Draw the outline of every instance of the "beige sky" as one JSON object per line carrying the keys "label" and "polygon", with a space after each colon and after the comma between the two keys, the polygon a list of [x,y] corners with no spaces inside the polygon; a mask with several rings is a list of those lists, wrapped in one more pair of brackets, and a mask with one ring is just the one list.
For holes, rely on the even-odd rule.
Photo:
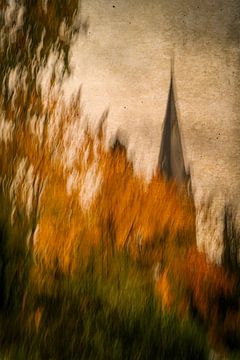
{"label": "beige sky", "polygon": [[240,119],[239,82],[240,4],[238,0],[210,0],[206,1],[190,0],[90,0],[83,0],[82,8],[84,16],[89,16],[90,27],[87,37],[79,39],[73,50],[72,57],[75,70],[70,86],[83,83],[83,98],[85,110],[93,121],[97,120],[105,109],[109,108],[108,131],[113,134],[119,127],[128,141],[129,152],[134,159],[137,170],[141,170],[150,175],[156,166],[159,152],[162,125],[166,104],[170,70],[170,60],[174,53],[174,70],[177,107],[182,134],[186,160],[192,167],[196,201],[212,191],[222,204],[225,196],[239,201],[240,169]]}

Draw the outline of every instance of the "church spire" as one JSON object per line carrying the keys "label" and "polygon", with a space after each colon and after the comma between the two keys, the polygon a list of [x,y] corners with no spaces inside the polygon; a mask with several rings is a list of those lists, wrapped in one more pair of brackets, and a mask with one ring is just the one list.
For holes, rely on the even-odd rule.
{"label": "church spire", "polygon": [[159,164],[160,170],[164,177],[168,180],[172,179],[179,183],[187,182],[189,179],[189,175],[186,170],[184,160],[181,138],[180,130],[178,121],[176,108],[175,101],[174,86],[173,77],[173,64],[171,64],[171,74],[169,91],[166,111],[164,120],[162,137],[160,151],[159,160]]}

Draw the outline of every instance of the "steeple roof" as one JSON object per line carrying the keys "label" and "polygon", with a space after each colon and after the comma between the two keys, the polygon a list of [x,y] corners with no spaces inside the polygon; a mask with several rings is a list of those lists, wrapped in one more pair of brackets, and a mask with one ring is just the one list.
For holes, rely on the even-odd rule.
{"label": "steeple roof", "polygon": [[171,77],[168,98],[166,111],[164,120],[162,136],[159,159],[159,164],[160,170],[163,175],[167,180],[174,179],[178,184],[189,180],[189,176],[185,167],[183,151],[180,130],[177,115],[174,92],[173,83],[173,76],[171,70]]}

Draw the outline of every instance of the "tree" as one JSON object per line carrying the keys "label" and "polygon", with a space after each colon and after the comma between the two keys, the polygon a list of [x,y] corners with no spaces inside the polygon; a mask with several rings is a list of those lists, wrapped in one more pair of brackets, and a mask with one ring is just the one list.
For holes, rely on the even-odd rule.
{"label": "tree", "polygon": [[[88,22],[81,19],[81,8],[79,0],[52,0],[48,1],[36,0],[0,0],[0,82],[1,86],[0,99],[1,122],[0,151],[0,199],[3,210],[0,217],[1,243],[0,265],[1,269],[1,290],[2,304],[8,302],[7,297],[14,297],[12,291],[18,292],[16,297],[22,302],[24,283],[23,278],[26,273],[26,252],[26,246],[31,245],[39,214],[39,201],[46,177],[44,171],[47,160],[52,154],[47,143],[47,130],[52,112],[56,105],[56,101],[51,102],[49,97],[46,107],[43,102],[42,90],[39,84],[39,77],[44,71],[50,57],[54,52],[55,60],[50,73],[50,87],[53,87],[56,80],[61,84],[64,77],[70,74],[69,59],[69,51],[74,40],[80,32],[87,32]],[[60,61],[62,65],[60,73],[56,71],[56,65]],[[21,288],[19,292],[19,283]]]}

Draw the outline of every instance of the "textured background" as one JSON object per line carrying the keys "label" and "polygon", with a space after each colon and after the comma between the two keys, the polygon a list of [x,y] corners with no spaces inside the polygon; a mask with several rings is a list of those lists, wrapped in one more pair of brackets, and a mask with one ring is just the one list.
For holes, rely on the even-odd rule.
{"label": "textured background", "polygon": [[[134,160],[136,171],[144,171],[149,178],[157,164],[159,152],[162,127],[168,92],[171,58],[174,54],[174,69],[177,111],[181,128],[186,162],[190,164],[193,176],[193,184],[198,211],[197,220],[197,234],[199,246],[206,247],[210,257],[219,262],[222,251],[222,230],[221,221],[223,206],[226,200],[238,205],[240,198],[239,192],[240,178],[240,103],[239,99],[240,25],[240,0],[210,0],[206,1],[190,0],[120,0],[116,1],[104,0],[83,0],[82,8],[84,16],[89,16],[90,26],[87,37],[79,39],[72,53],[72,62],[75,70],[67,89],[83,83],[83,98],[85,110],[93,121],[97,120],[105,109],[109,107],[108,130],[109,137],[119,128],[123,137],[128,144],[129,156]],[[203,210],[200,204],[212,195],[212,204],[211,213],[206,224],[201,223]]]}

